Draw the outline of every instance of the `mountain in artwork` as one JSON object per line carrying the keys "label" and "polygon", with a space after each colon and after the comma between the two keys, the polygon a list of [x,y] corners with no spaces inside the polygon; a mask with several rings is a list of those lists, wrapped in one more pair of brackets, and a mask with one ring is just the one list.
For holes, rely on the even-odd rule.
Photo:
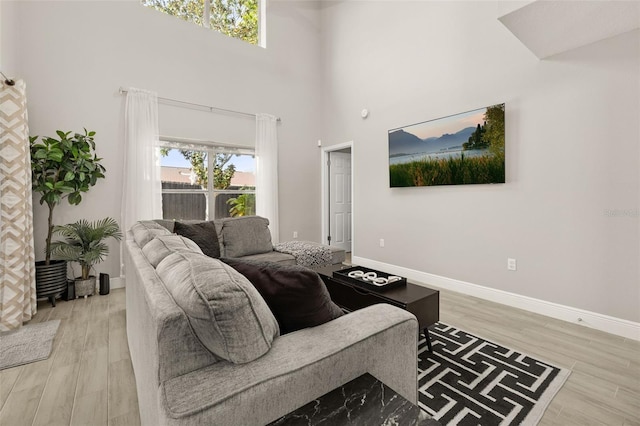
{"label": "mountain in artwork", "polygon": [[467,127],[455,133],[451,134],[446,133],[438,137],[431,137],[422,139],[403,129],[396,130],[389,133],[389,157],[404,155],[422,153],[431,153],[445,151],[454,148],[461,148],[463,143],[467,142],[470,136],[474,131],[476,127]]}

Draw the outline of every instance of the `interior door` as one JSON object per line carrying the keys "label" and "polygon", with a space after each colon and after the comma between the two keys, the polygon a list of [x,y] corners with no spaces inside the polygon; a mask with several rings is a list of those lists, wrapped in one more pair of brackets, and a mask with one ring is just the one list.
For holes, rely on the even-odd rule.
{"label": "interior door", "polygon": [[329,152],[329,233],[328,244],[343,249],[347,252],[351,251],[352,236],[351,223],[351,198],[351,152]]}

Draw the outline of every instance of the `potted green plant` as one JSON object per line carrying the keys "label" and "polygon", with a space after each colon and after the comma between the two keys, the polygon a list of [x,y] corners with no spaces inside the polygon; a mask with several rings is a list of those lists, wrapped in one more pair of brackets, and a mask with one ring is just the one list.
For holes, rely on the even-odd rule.
{"label": "potted green plant", "polygon": [[51,253],[58,258],[79,263],[81,267],[81,276],[75,278],[75,293],[77,297],[95,294],[96,277],[90,274],[91,268],[96,264],[103,261],[109,250],[105,240],[113,238],[119,241],[123,237],[118,224],[113,218],[108,217],[93,223],[83,219],[71,224],[54,227],[53,233],[62,236],[64,240],[52,241],[51,246]]}
{"label": "potted green plant", "polygon": [[[239,195],[236,197],[228,199],[227,202],[230,206],[229,212],[232,217],[237,217],[255,215],[255,194],[244,193]],[[245,190],[249,188],[243,187],[242,190]]]}
{"label": "potted green plant", "polygon": [[38,142],[38,136],[30,137],[30,146],[32,173],[32,188],[34,192],[40,193],[40,204],[46,204],[48,208],[48,223],[45,250],[45,260],[36,262],[36,288],[38,297],[48,297],[55,307],[55,297],[65,291],[67,287],[67,269],[66,260],[51,260],[51,240],[53,228],[53,209],[66,198],[70,205],[77,205],[81,202],[83,193],[89,190],[100,178],[104,178],[105,169],[100,163],[101,159],[95,153],[95,144],[94,140],[95,132],[84,129],[84,134],[60,131],[56,132],[58,139],[51,137],[44,137]]}

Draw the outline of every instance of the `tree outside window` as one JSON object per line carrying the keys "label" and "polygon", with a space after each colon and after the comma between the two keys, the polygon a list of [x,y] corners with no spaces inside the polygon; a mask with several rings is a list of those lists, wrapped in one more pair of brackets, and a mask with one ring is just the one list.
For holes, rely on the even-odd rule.
{"label": "tree outside window", "polygon": [[207,28],[211,28],[229,36],[257,45],[259,44],[259,27],[258,10],[259,0],[142,0],[142,4],[165,13]]}
{"label": "tree outside window", "polygon": [[244,153],[230,153],[216,147],[191,149],[176,147],[175,142],[172,147],[164,147],[160,149],[162,170],[163,218],[178,220],[194,219],[201,220],[212,220],[227,217],[255,215],[255,161],[252,151],[244,149]]}

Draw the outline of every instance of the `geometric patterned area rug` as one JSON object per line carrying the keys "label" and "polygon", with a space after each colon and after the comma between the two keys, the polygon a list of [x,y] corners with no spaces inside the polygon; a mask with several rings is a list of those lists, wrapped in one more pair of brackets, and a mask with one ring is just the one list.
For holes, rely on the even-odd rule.
{"label": "geometric patterned area rug", "polygon": [[570,371],[550,364],[483,339],[442,323],[437,323],[429,328],[433,352],[428,351],[425,339],[421,334],[418,350],[419,407],[444,425],[537,425],[548,405],[569,376]]}
{"label": "geometric patterned area rug", "polygon": [[49,358],[52,348],[52,344],[57,331],[60,324],[60,320],[53,320],[40,323],[26,325],[18,329],[7,332],[0,333],[0,370],[9,368]]}

